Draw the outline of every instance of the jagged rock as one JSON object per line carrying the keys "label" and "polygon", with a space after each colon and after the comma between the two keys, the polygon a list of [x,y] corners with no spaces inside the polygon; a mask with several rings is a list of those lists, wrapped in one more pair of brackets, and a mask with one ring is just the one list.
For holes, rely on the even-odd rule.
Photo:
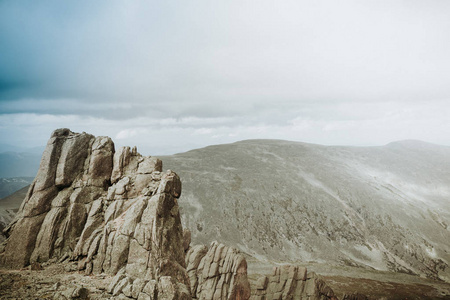
{"label": "jagged rock", "polygon": [[186,256],[186,263],[191,286],[191,291],[194,298],[201,299],[249,299],[251,294],[250,284],[247,278],[247,263],[244,257],[237,249],[225,246],[216,242],[212,242],[209,249],[203,245],[196,245],[189,250]]}
{"label": "jagged rock", "polygon": [[251,300],[276,299],[316,299],[320,300],[331,299],[337,299],[332,289],[317,275],[314,272],[308,273],[306,269],[298,266],[289,265],[285,265],[280,267],[274,267],[272,275],[259,277],[255,288],[252,292]]}
{"label": "jagged rock", "polygon": [[192,298],[189,290],[186,286],[179,283],[172,277],[166,276],[162,276],[158,283],[158,293],[157,300],[191,300]]}
{"label": "jagged rock", "polygon": [[[181,180],[173,171],[162,172],[162,163],[159,159],[140,155],[135,148],[123,147],[116,152],[113,142],[107,137],[97,137],[84,133],[74,133],[67,129],[58,129],[52,135],[43,154],[40,168],[14,221],[7,230],[9,237],[0,256],[0,265],[10,268],[20,268],[32,263],[44,262],[54,258],[70,258],[76,262],[68,264],[71,270],[84,270],[85,274],[105,272],[116,276],[107,290],[114,296],[140,298],[153,297],[160,292],[158,299],[191,299],[190,285],[185,263],[185,244],[177,200],[181,193]],[[67,297],[81,297],[67,291],[62,296]]]}

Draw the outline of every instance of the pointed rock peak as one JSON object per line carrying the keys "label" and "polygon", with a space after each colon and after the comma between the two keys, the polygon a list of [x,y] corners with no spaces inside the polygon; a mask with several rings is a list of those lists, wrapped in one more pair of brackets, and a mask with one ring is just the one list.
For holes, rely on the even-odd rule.
{"label": "pointed rock peak", "polygon": [[177,174],[171,171],[162,172],[162,163],[158,158],[141,156],[135,147],[121,147],[116,152],[113,141],[108,137],[95,137],[86,133],[75,133],[67,129],[57,129],[52,133],[42,157],[39,171],[25,198],[15,221],[8,229],[9,237],[1,248],[0,265],[10,268],[21,268],[33,262],[44,262],[50,259],[69,256],[78,262],[78,268],[87,274],[105,272],[116,276],[109,290],[115,295],[125,291],[151,296],[159,292],[161,296],[167,292],[166,299],[180,299],[190,296],[190,286],[185,264],[185,247],[177,199],[181,193],[181,181]]}

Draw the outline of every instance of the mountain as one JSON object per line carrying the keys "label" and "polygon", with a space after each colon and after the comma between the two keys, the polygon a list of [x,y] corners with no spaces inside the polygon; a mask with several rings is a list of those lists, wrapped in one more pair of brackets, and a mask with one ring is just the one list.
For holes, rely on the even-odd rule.
{"label": "mountain", "polygon": [[4,152],[0,154],[0,177],[34,177],[39,169],[39,164],[42,153],[34,152]]}
{"label": "mountain", "polygon": [[15,214],[18,210],[20,206],[25,198],[29,188],[29,184],[10,195],[4,198],[0,199],[0,231],[10,223],[13,219]]}
{"label": "mountain", "polygon": [[23,147],[15,145],[6,144],[4,143],[0,143],[0,153],[7,152],[27,153],[40,154],[44,151],[45,147],[46,146],[27,147]]}
{"label": "mountain", "polygon": [[[181,178],[171,170],[163,171],[163,163],[159,158],[139,155],[136,148],[120,147],[116,150],[111,138],[74,133],[67,129],[57,129],[52,135],[43,154],[38,173],[30,187],[0,200],[13,221],[3,231],[7,238],[0,246],[0,283],[0,298],[86,298],[89,294],[92,298],[175,299],[368,299],[364,294],[372,298],[395,299],[413,298],[444,299],[450,294],[450,284],[432,279],[448,280],[448,207],[447,202],[448,148],[417,142],[407,141],[374,148],[332,147],[282,141],[245,141],[233,144],[208,147],[164,158],[164,168],[176,169],[185,174]],[[10,287],[13,281],[25,282],[26,288]],[[8,271],[7,268],[23,268],[30,264],[30,271]],[[17,205],[25,192],[25,196],[17,213]],[[88,284],[82,277],[81,273],[89,276]],[[431,280],[413,275],[429,276]]]}
{"label": "mountain", "polygon": [[0,199],[10,195],[22,188],[29,185],[33,180],[35,178],[31,177],[14,177],[12,178],[0,178]]}
{"label": "mountain", "polygon": [[13,219],[21,204],[25,197],[29,187],[29,185],[34,179],[30,177],[17,177],[15,178],[0,178],[0,241],[1,242],[4,238],[1,232]]}
{"label": "mountain", "polygon": [[170,156],[161,157],[165,168],[176,170],[182,179],[183,191],[180,201],[183,225],[191,230],[194,243],[207,243],[214,239],[231,245],[263,261],[299,261],[344,266],[354,266],[376,270],[402,272],[450,282],[450,148],[417,141],[401,141],[378,147],[361,147],[327,146],[277,140],[249,140],[231,144],[212,146]]}

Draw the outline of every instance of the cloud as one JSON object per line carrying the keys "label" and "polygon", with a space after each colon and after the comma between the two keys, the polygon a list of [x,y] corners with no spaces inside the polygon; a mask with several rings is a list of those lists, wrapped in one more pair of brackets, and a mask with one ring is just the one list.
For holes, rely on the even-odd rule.
{"label": "cloud", "polygon": [[416,139],[442,144],[449,145],[448,138],[450,134],[450,107],[443,101],[432,106],[425,102],[409,104],[394,102],[381,102],[369,106],[374,113],[361,118],[357,116],[367,114],[364,104],[344,105],[332,106],[327,109],[319,105],[315,107],[311,106],[297,115],[292,113],[290,118],[283,121],[272,122],[257,117],[239,116],[232,118],[203,118],[193,117],[176,119],[172,118],[161,119],[157,118],[139,117],[132,119],[108,119],[96,117],[75,115],[26,114],[0,115],[0,134],[2,140],[14,145],[31,147],[44,145],[54,128],[67,127],[76,132],[86,131],[95,135],[105,135],[113,137],[117,146],[137,146],[140,152],[147,155],[171,154],[218,143],[229,143],[246,139],[281,139],[333,145],[383,145],[395,140]]}
{"label": "cloud", "polygon": [[0,127],[1,139],[19,143],[43,143],[54,128],[63,127],[115,137],[122,142],[139,143],[150,151],[161,151],[152,145],[156,139],[163,139],[168,152],[186,148],[181,143],[192,147],[247,138],[283,138],[321,143],[352,144],[377,144],[405,138],[428,139],[438,142],[447,142],[450,89],[450,36],[449,1],[340,1],[286,1],[275,3],[271,1],[228,1],[224,2],[196,1],[179,3],[172,1],[0,1],[0,43],[2,47],[0,58]]}

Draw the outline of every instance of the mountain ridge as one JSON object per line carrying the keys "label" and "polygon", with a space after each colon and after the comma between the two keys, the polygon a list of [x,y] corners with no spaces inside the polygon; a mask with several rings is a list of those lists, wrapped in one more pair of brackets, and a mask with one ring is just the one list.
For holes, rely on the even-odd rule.
{"label": "mountain ridge", "polygon": [[[43,155],[40,169],[14,221],[5,231],[10,236],[0,250],[0,259],[7,268],[42,262],[46,267],[62,267],[66,270],[82,270],[98,279],[96,274],[103,270],[116,275],[112,278],[104,278],[109,285],[106,293],[131,297],[136,285],[137,292],[154,294],[156,287],[164,300],[166,290],[174,296],[190,299],[189,284],[192,297],[202,298],[202,294],[239,294],[239,299],[259,299],[264,296],[275,297],[283,290],[283,299],[291,295],[335,299],[335,287],[341,299],[359,299],[355,290],[374,296],[374,291],[368,288],[366,279],[386,274],[393,280],[370,281],[382,289],[393,284],[404,291],[385,292],[377,295],[417,295],[441,298],[448,294],[448,284],[405,277],[410,283],[418,282],[430,285],[411,288],[391,271],[447,281],[449,243],[445,238],[448,234],[448,176],[449,158],[445,150],[423,157],[424,150],[411,151],[402,147],[360,148],[327,146],[276,140],[260,140],[209,147],[163,158],[166,167],[177,171],[182,177],[184,191],[180,199],[181,184],[180,177],[170,170],[162,173],[162,161],[155,157],[141,156],[136,148],[122,147],[116,151],[110,138],[74,133],[65,128],[54,131]],[[142,265],[141,251],[154,251],[146,248],[142,234],[129,234],[130,230],[142,233],[144,227],[152,228],[152,238],[174,244],[168,248],[181,253],[174,256],[181,268],[173,268],[175,261],[166,261],[167,251],[149,253],[150,260]],[[326,282],[313,272],[322,266],[339,271],[328,274]],[[178,279],[159,278],[158,265]],[[144,273],[135,270],[141,265],[157,270],[139,278]],[[70,260],[62,266],[54,263],[56,258],[66,259],[69,254]],[[157,227],[149,225],[148,220],[161,217]],[[252,265],[251,275],[247,277],[247,257]],[[214,242],[205,247],[212,240],[224,241],[230,247]],[[91,293],[106,294],[92,286]],[[2,278],[9,279],[12,273],[1,273]],[[37,229],[29,230],[29,221],[36,225]],[[42,296],[50,291],[37,288]],[[191,237],[196,246],[190,247]],[[60,236],[55,240],[52,231]],[[180,231],[187,226],[191,231]],[[268,268],[274,266],[271,276]]]}
{"label": "mountain ridge", "polygon": [[[180,202],[185,224],[193,233],[193,240],[205,242],[216,236],[244,251],[262,259],[301,260],[323,261],[328,263],[357,265],[382,270],[398,271],[448,280],[449,244],[441,241],[448,233],[450,214],[448,208],[450,157],[449,147],[430,145],[413,149],[395,146],[412,143],[408,141],[389,145],[373,147],[328,146],[279,140],[248,140],[235,143],[211,146],[161,158],[166,166],[177,171],[183,179],[184,193]],[[429,147],[435,150],[431,155],[423,156]],[[397,240],[393,242],[383,236],[390,235]],[[325,249],[332,249],[337,255],[326,253]],[[410,238],[413,242],[407,245]]]}

